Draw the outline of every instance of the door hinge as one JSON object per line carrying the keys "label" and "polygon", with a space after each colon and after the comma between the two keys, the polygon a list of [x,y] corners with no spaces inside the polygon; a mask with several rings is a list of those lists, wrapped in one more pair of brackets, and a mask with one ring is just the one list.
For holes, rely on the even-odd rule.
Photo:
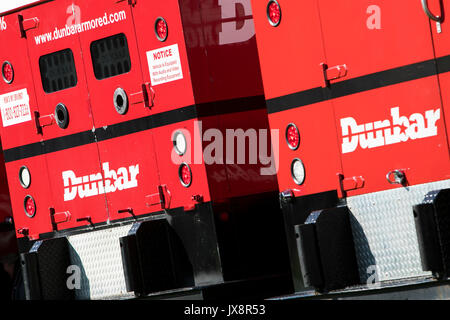
{"label": "door hinge", "polygon": [[324,77],[324,81],[323,85],[324,87],[328,87],[330,85],[330,81],[339,79],[345,77],[347,74],[347,68],[346,64],[336,66],[332,67],[328,67],[328,65],[324,63],[319,64],[322,68]]}
{"label": "door hinge", "polygon": [[145,83],[143,84],[142,85],[142,90],[138,92],[131,94],[130,95],[130,104],[135,104],[144,103],[145,107],[150,108],[154,106],[155,92],[153,88],[150,83]]}
{"label": "door hinge", "polygon": [[49,126],[55,124],[55,118],[54,114],[53,114],[42,116],[41,117],[38,111],[34,111],[37,134],[43,134],[43,127]]}
{"label": "door hinge", "polygon": [[162,210],[169,209],[170,209],[171,198],[171,194],[167,187],[167,185],[162,185],[158,186],[158,193],[152,194],[146,196],[146,206],[149,207],[156,205],[160,205]]}
{"label": "door hinge", "polygon": [[31,18],[27,19],[24,19],[22,15],[20,15],[18,16],[21,35],[22,38],[26,38],[26,31],[33,29],[38,28],[39,24],[39,19],[36,17]]}

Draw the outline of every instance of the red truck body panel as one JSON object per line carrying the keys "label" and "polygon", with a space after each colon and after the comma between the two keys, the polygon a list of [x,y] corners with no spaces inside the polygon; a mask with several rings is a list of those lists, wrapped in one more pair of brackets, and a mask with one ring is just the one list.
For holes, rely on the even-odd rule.
{"label": "red truck body panel", "polygon": [[[48,2],[5,15],[8,31],[0,33],[1,41],[15,46],[23,55],[14,55],[6,49],[0,53],[0,60],[11,62],[16,73],[12,84],[0,83],[1,94],[25,89],[29,97],[29,115],[16,124],[2,127],[1,134],[3,138],[17,231],[22,238],[23,229],[34,240],[41,234],[108,223],[127,218],[161,212],[160,187],[167,188],[171,208],[181,207],[190,208],[197,202],[193,199],[200,196],[204,202],[276,191],[276,175],[261,176],[259,171],[265,164],[227,162],[207,164],[202,160],[194,162],[195,147],[202,153],[208,144],[200,134],[212,128],[226,135],[226,129],[242,129],[269,130],[261,81],[254,81],[260,77],[250,2],[183,1],[130,3],[123,1],[102,0],[94,2],[68,1]],[[71,50],[76,71],[75,85],[53,92],[49,88],[65,85],[57,81],[46,85],[42,80],[42,62],[44,58],[53,75],[66,71],[58,67],[56,58],[48,63],[46,56]],[[92,55],[105,61],[129,57],[131,64],[129,72],[100,79],[97,72],[119,72],[120,65],[98,71]],[[179,129],[188,130],[192,140],[188,142],[189,152],[173,161],[173,133]],[[107,40],[96,49],[95,42],[116,35],[125,40],[129,49],[113,56],[103,52],[118,43]],[[120,87],[129,98],[128,111],[122,115],[115,111],[114,94]],[[192,184],[187,188],[180,183],[178,173],[181,162],[187,162],[192,172]],[[69,112],[69,125],[63,130],[55,117],[55,107],[62,102]],[[159,41],[154,32],[155,21],[162,16],[169,27],[167,41]],[[25,165],[30,170],[33,183],[25,190],[17,180],[19,169]],[[30,194],[36,202],[36,215],[30,219],[24,212],[24,198]],[[167,66],[167,59],[158,65],[155,61],[168,54],[175,57]],[[50,217],[54,213],[68,217],[54,223]],[[102,193],[100,184],[113,187]],[[270,148],[270,138],[265,143]],[[175,67],[169,70],[171,62]]]}
{"label": "red truck body panel", "polygon": [[[388,182],[385,175],[394,170],[405,171],[409,186],[447,179],[449,175],[448,123],[445,118],[447,106],[445,84],[446,73],[440,73],[433,61],[449,53],[445,49],[445,31],[437,36],[423,11],[420,3],[377,1],[382,15],[382,25],[379,30],[373,26],[371,1],[331,1],[323,0],[303,2],[285,0],[279,2],[282,14],[280,24],[274,28],[268,21],[267,12],[268,1],[252,1],[266,98],[268,102],[269,120],[272,128],[279,128],[280,159],[278,176],[280,192],[291,188],[299,196],[331,190],[342,190],[338,176],[351,180],[362,177],[364,187],[344,187],[347,197],[403,187]],[[292,179],[290,165],[293,158],[299,158],[305,163],[306,181],[299,187]],[[296,124],[300,132],[300,147],[293,152],[286,143],[284,130],[291,123]],[[330,78],[326,85],[323,65],[329,68],[328,72],[339,66],[346,69],[337,79]],[[398,13],[408,8],[408,14],[398,16]]]}

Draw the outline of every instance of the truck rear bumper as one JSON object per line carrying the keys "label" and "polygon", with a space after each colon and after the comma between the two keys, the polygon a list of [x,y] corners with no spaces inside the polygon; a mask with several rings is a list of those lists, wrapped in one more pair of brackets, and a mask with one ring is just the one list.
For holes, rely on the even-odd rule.
{"label": "truck rear bumper", "polygon": [[[357,271],[360,285],[370,288],[381,285],[390,287],[409,279],[432,279],[438,270],[427,268],[427,255],[422,234],[436,233],[433,237],[438,238],[437,232],[444,233],[450,226],[446,221],[435,230],[422,228],[415,214],[416,206],[429,202],[429,193],[450,188],[450,180],[441,181],[395,189],[342,199],[338,199],[337,192],[332,191],[319,194],[296,198],[287,192],[281,194],[281,199],[289,248],[293,280],[296,292],[300,294],[311,290],[323,293],[355,286],[348,278],[339,288],[335,286],[328,289],[324,279],[328,272],[327,267],[342,267],[343,262],[340,256],[355,256],[356,264],[349,263],[345,268],[350,272]],[[311,217],[326,217],[326,211],[333,216],[344,209],[345,208],[351,228],[354,250],[341,246],[337,250],[325,252],[329,247],[319,243],[330,239],[320,240],[319,223],[312,219],[316,229],[311,229]],[[442,252],[442,246],[449,246],[448,240],[442,239],[441,243],[431,251]],[[439,215],[450,217],[447,205]],[[315,273],[307,267],[316,265],[320,270]],[[333,256],[332,265],[323,258]],[[331,241],[342,241],[345,237],[340,236]],[[308,235],[309,229],[314,230],[312,237]],[[442,254],[441,259],[448,259],[447,254]],[[339,229],[332,232],[337,234]]]}

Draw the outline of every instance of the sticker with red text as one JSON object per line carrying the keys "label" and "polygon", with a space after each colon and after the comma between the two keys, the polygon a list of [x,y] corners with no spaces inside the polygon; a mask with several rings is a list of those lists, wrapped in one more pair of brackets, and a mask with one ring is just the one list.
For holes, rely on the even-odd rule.
{"label": "sticker with red text", "polygon": [[3,126],[4,127],[10,126],[29,121],[31,121],[31,114],[29,102],[29,97],[26,88],[21,90],[16,91],[6,94],[0,95],[0,108]]}
{"label": "sticker with red text", "polygon": [[153,86],[178,80],[183,79],[183,76],[180,58],[178,46],[177,44],[174,45],[147,52],[147,57],[150,74],[151,84]]}

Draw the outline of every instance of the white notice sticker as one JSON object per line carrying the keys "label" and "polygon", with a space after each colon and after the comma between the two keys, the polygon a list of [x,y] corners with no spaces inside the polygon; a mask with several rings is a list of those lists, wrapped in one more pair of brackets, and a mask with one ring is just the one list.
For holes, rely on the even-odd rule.
{"label": "white notice sticker", "polygon": [[147,52],[147,57],[149,68],[151,82],[152,86],[170,82],[184,78],[183,76],[178,46],[177,44],[174,45]]}
{"label": "white notice sticker", "polygon": [[26,88],[21,90],[16,91],[6,94],[0,95],[0,107],[3,127],[5,127],[29,121],[31,121],[31,115],[29,101],[29,97]]}

